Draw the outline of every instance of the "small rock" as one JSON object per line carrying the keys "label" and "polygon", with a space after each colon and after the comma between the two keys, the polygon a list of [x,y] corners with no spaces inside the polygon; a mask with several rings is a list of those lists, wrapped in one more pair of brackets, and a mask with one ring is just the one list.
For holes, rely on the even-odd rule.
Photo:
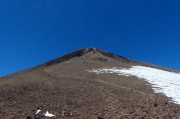
{"label": "small rock", "polygon": [[159,105],[156,103],[154,103],[154,106],[157,107]]}
{"label": "small rock", "polygon": [[25,119],[33,119],[31,118],[33,117],[29,116]]}

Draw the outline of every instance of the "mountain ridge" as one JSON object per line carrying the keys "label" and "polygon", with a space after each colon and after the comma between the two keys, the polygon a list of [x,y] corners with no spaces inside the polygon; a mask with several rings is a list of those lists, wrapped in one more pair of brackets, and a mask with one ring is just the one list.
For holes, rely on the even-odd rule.
{"label": "mountain ridge", "polygon": [[101,49],[93,47],[89,48],[81,48],[77,50],[71,52],[61,56],[48,61],[46,61],[43,63],[36,66],[33,66],[29,68],[18,71],[7,75],[1,76],[0,78],[6,77],[11,75],[16,74],[19,72],[26,72],[27,70],[31,70],[35,69],[39,67],[45,67],[56,64],[64,62],[71,59],[71,58],[80,57],[90,52],[94,53],[91,55],[97,54],[95,53],[99,53],[107,57],[112,58],[117,60],[121,60],[123,62],[128,63],[135,64],[139,63],[137,64],[147,66],[154,68],[162,69],[167,71],[178,72],[180,71],[174,69],[163,66],[157,65],[157,64],[155,65],[151,63],[144,62],[133,59],[127,58],[116,54],[110,53],[112,52],[107,52]]}
{"label": "mountain ridge", "polygon": [[125,60],[128,60],[128,58],[127,58],[113,54],[113,53],[103,51],[103,50],[96,48],[81,48],[81,49],[74,51],[58,58],[52,60],[45,63],[46,67],[47,66],[51,65],[55,63],[59,63],[70,59],[74,57],[78,57],[82,56],[87,53],[92,52],[93,54],[100,53],[108,57],[117,59],[121,58]]}
{"label": "mountain ridge", "polygon": [[[163,68],[149,64],[136,61],[110,53],[94,48],[85,48],[73,52],[56,59],[28,69],[5,76],[0,78],[0,118],[5,119],[46,119],[46,111],[50,112],[49,114],[55,115],[54,119],[77,119],[81,118],[88,119],[88,118],[95,119],[99,118],[104,119],[147,119],[151,118],[174,119],[180,119],[180,106],[171,102],[171,99],[163,94],[159,93],[154,93],[152,85],[150,83],[135,76],[119,75],[112,73],[115,69],[118,73],[119,68],[128,70],[135,66],[154,67],[170,71],[169,69]],[[102,71],[98,69],[109,71],[110,72],[97,74],[88,71]],[[103,69],[106,67],[110,67],[110,69]]]}
{"label": "mountain ridge", "polygon": [[94,54],[98,53],[102,54],[107,57],[115,59],[120,60],[123,62],[130,63],[134,64],[139,63],[139,65],[143,65],[153,67],[151,68],[155,68],[162,69],[168,71],[178,72],[177,70],[163,66],[158,65],[156,64],[157,65],[150,63],[144,62],[133,59],[127,58],[126,57],[111,53],[112,52],[107,52],[103,50],[98,48],[93,47],[91,48],[82,48],[78,50],[76,50],[67,54],[54,59],[46,62],[42,64],[42,66],[46,66],[53,65],[54,64],[63,62],[75,57],[79,57],[85,55],[87,53],[92,52]]}

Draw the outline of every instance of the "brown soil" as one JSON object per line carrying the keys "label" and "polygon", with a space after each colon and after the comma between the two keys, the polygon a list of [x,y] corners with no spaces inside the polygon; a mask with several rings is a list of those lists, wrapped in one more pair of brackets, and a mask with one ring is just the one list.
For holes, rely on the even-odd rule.
{"label": "brown soil", "polygon": [[[41,65],[3,77],[0,80],[0,119],[46,119],[42,113],[43,112],[48,111],[56,115],[54,119],[180,119],[180,106],[169,101],[171,100],[162,94],[157,94],[153,93],[152,87],[146,82],[135,77],[129,77],[119,76],[115,74],[99,74],[90,73],[86,71],[94,68],[113,67],[130,67],[133,65],[140,65],[149,66],[172,71],[170,69],[161,67],[132,60],[99,50],[94,48],[82,49],[74,52]],[[38,109],[43,110],[39,115],[35,114]]]}

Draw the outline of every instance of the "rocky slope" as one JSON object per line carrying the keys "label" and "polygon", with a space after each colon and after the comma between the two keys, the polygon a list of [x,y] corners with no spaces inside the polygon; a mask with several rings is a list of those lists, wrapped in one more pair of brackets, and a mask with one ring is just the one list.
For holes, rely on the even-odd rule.
{"label": "rocky slope", "polygon": [[[144,80],[140,80],[134,76],[127,77],[122,75],[120,76],[112,73],[106,74],[107,73],[97,74],[88,72],[87,70],[109,67],[114,67],[129,68],[136,65],[146,66],[163,70],[172,72],[174,70],[150,64],[144,63],[119,56],[94,48],[84,48],[48,62],[35,67],[0,78],[0,119],[44,119],[48,118],[63,119],[180,119],[180,105],[171,102],[169,98],[162,94],[154,93],[151,85]],[[56,116],[48,117],[46,111]],[[40,113],[37,113],[38,109]]]}

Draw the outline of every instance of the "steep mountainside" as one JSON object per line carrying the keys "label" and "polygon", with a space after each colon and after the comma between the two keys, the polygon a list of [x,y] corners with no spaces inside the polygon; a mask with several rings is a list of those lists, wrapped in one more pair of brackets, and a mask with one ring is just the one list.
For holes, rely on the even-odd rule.
{"label": "steep mountainside", "polygon": [[172,99],[161,93],[154,93],[154,91],[151,84],[145,80],[142,80],[135,76],[118,75],[112,72],[108,73],[93,73],[92,69],[111,68],[116,67],[129,69],[133,66],[141,66],[148,67],[170,72],[177,72],[174,70],[170,69],[129,59],[124,57],[119,56],[94,48],[84,48],[48,62],[35,67],[0,78],[0,119],[44,119],[48,118],[63,119],[180,119],[180,106],[172,102]]}

